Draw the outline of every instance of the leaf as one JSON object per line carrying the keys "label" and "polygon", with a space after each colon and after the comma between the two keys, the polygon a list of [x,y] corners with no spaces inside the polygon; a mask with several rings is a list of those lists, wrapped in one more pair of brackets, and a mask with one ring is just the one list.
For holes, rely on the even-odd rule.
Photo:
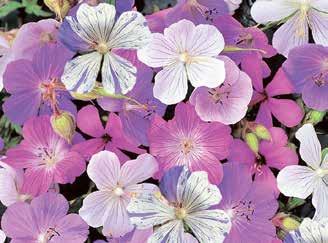
{"label": "leaf", "polygon": [[41,6],[38,5],[36,0],[23,0],[23,2],[22,3],[25,8],[26,13],[28,14],[32,14],[37,16],[46,17],[52,16],[53,14],[49,12],[44,11]]}
{"label": "leaf", "polygon": [[10,1],[4,5],[0,7],[0,18],[7,16],[7,15],[16,10],[23,7],[24,6],[20,3],[15,1]]}
{"label": "leaf", "polygon": [[289,212],[290,211],[296,208],[305,204],[306,200],[298,198],[290,198],[288,201],[287,206],[286,204],[286,208]]}

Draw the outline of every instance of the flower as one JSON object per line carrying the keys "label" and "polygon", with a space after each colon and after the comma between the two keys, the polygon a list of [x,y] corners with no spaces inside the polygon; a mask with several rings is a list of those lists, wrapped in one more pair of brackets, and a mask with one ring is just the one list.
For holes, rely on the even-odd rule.
{"label": "flower", "polygon": [[[0,35],[0,92],[2,91],[3,87],[3,75],[5,71],[8,64],[9,63],[12,61],[13,57],[11,50],[11,43],[5,37],[5,36]],[[0,33],[1,35],[1,31]]]}
{"label": "flower", "polygon": [[262,78],[270,75],[271,70],[263,60],[263,58],[269,58],[277,54],[273,47],[269,44],[268,39],[264,32],[259,29],[255,27],[250,27],[246,28],[241,25],[237,20],[230,16],[222,16],[214,20],[214,25],[217,27],[224,37],[225,42],[227,47],[236,48],[242,48],[237,51],[225,51],[223,55],[226,55],[236,62],[236,64],[241,66],[241,69],[249,75],[252,81],[255,88],[259,89],[263,88]]}
{"label": "flower", "polygon": [[242,2],[242,0],[225,0],[226,4],[227,4],[229,9],[229,13],[233,15],[235,13],[235,9],[236,11],[240,6],[240,5]]}
{"label": "flower", "polygon": [[278,208],[278,203],[275,198],[274,191],[265,184],[258,181],[253,181],[248,168],[245,164],[235,163],[227,163],[223,165],[224,171],[224,177],[222,183],[218,186],[222,194],[222,200],[219,205],[218,208],[225,211],[230,218],[232,223],[231,230],[224,242],[227,243],[235,243],[239,242],[248,243],[255,243],[253,242],[265,243],[272,242],[276,236],[276,229],[271,220]]}
{"label": "flower", "polygon": [[1,230],[0,231],[0,243],[5,243],[6,237],[5,233]]}
{"label": "flower", "polygon": [[231,150],[228,159],[229,162],[234,162],[243,163],[249,166],[249,172],[251,175],[255,175],[255,181],[257,181],[264,184],[268,184],[269,187],[274,189],[278,198],[279,192],[277,185],[276,179],[270,168],[274,168],[280,170],[289,165],[296,165],[298,162],[298,157],[295,151],[288,147],[288,138],[286,134],[282,128],[273,127],[269,129],[271,136],[271,141],[261,140],[259,147],[259,151],[257,155],[248,147],[246,143],[236,138],[231,146]]}
{"label": "flower", "polygon": [[166,22],[167,14],[170,12],[171,8],[166,8],[168,9],[164,9],[145,16],[149,27],[152,33],[158,32],[163,33],[163,32],[166,27]]}
{"label": "flower", "polygon": [[31,204],[20,202],[14,204],[8,207],[3,216],[1,222],[2,228],[7,236],[12,239],[12,242],[35,242],[39,243],[52,242],[66,242],[83,243],[87,239],[88,233],[88,225],[76,214],[67,214],[69,207],[67,200],[61,194],[51,193],[46,193],[32,200]]}
{"label": "flower", "polygon": [[184,226],[188,228],[193,233],[200,243],[222,243],[230,229],[231,225],[228,215],[221,210],[215,209],[211,209],[211,207],[218,204],[221,199],[221,194],[218,188],[214,185],[210,184],[206,172],[202,171],[194,172],[190,173],[186,167],[174,167],[165,174],[160,183],[160,187],[152,191],[145,191],[132,199],[128,207],[128,211],[133,215],[130,219],[132,223],[136,225],[138,230],[154,226],[158,226],[154,231],[153,235],[148,239],[148,242],[174,242],[179,243],[191,241],[186,241],[184,231]]}
{"label": "flower", "polygon": [[273,98],[277,96],[282,95],[292,94],[294,90],[293,86],[286,76],[282,68],[280,68],[271,82],[264,88],[259,89],[255,87],[253,98],[251,104],[254,105],[260,102],[260,107],[257,116],[256,121],[268,127],[273,127],[272,114],[279,121],[284,125],[288,127],[294,127],[300,123],[304,115],[304,113],[300,106],[292,99],[285,99]]}
{"label": "flower", "polygon": [[150,153],[156,157],[159,163],[160,170],[157,176],[161,177],[165,171],[175,166],[187,166],[190,171],[198,171],[202,170],[207,172],[211,183],[219,183],[222,178],[222,166],[220,161],[226,158],[229,154],[232,141],[231,131],[230,127],[217,122],[209,123],[202,121],[197,115],[192,105],[183,103],[176,105],[175,113],[175,117],[171,120],[167,122],[160,117],[156,116],[152,123],[149,133]]}
{"label": "flower", "polygon": [[218,0],[214,1],[210,0],[178,0],[177,3],[169,12],[166,19],[166,25],[170,25],[179,21],[183,19],[189,20],[195,24],[203,24],[210,23],[218,16],[225,15],[229,13],[228,6],[224,0]]}
{"label": "flower", "polygon": [[79,211],[80,216],[92,227],[98,227],[103,226],[103,234],[107,236],[120,237],[133,230],[133,226],[130,222],[128,214],[126,209],[131,199],[146,190],[152,190],[153,184],[138,184],[153,176],[158,169],[158,165],[154,157],[148,154],[139,155],[137,159],[127,161],[121,166],[119,159],[114,153],[107,151],[102,151],[92,156],[87,169],[88,176],[95,184],[99,190],[88,195],[83,201],[82,207]]}
{"label": "flower", "polygon": [[85,169],[85,162],[83,158],[79,153],[72,151],[71,147],[64,138],[62,138],[54,132],[51,126],[49,116],[42,116],[29,119],[24,125],[22,133],[23,133],[24,140],[17,146],[8,150],[6,156],[8,157],[3,161],[15,169],[26,169],[24,176],[25,185],[29,188],[31,195],[36,196],[47,191],[53,183],[58,183],[62,184],[69,183],[73,183],[76,177],[81,175]]}
{"label": "flower", "polygon": [[222,56],[218,59],[225,61],[225,68],[227,72],[224,83],[219,87],[211,89],[203,87],[200,87],[194,90],[189,100],[191,104],[195,106],[195,109],[200,118],[205,121],[216,121],[227,125],[239,122],[246,114],[253,92],[251,79],[243,72],[241,72],[234,62],[226,57]]}
{"label": "flower", "polygon": [[71,102],[69,94],[65,90],[65,88],[61,82],[60,77],[64,68],[65,62],[71,58],[72,53],[55,45],[46,45],[36,51],[32,60],[22,59],[14,61],[7,65],[4,75],[4,85],[7,92],[12,95],[7,99],[3,105],[3,109],[6,116],[10,118],[11,121],[20,125],[30,118],[38,115],[56,113],[60,113],[61,110],[65,110],[69,111],[73,114],[76,114],[76,106]]}
{"label": "flower", "polygon": [[135,84],[136,80],[136,69],[130,62],[114,53],[113,49],[139,49],[144,46],[149,42],[151,36],[144,17],[139,13],[135,11],[123,12],[114,25],[116,12],[115,7],[109,4],[101,3],[96,6],[92,6],[82,3],[77,11],[76,17],[70,16],[66,17],[60,29],[60,37],[64,44],[71,50],[82,54],[67,63],[62,78],[63,82],[68,90],[80,93],[87,93],[91,91],[95,85],[98,74],[102,63],[101,74],[102,72],[102,83],[105,89],[111,93],[121,93],[125,94],[131,90]]}
{"label": "flower", "polygon": [[326,33],[326,27],[328,19],[328,6],[324,0],[294,0],[290,1],[280,0],[274,1],[256,1],[251,8],[251,14],[255,21],[262,24],[266,24],[274,22],[280,23],[281,22],[285,22],[274,34],[273,39],[273,47],[278,50],[278,52],[286,56],[288,56],[289,51],[295,47],[300,46],[309,42],[309,27],[311,30],[315,43],[324,45],[328,45],[328,37]]}
{"label": "flower", "polygon": [[0,136],[0,151],[3,150],[4,146],[4,142],[2,138]]}
{"label": "flower", "polygon": [[213,25],[200,25],[196,26],[191,22],[187,20],[182,20],[174,24],[164,30],[164,34],[156,33],[152,33],[152,40],[149,45],[138,51],[138,56],[139,60],[151,67],[155,68],[164,67],[155,77],[154,96],[162,102],[167,105],[179,103],[186,97],[188,86],[188,78],[194,87],[198,87],[203,86],[211,88],[217,87],[224,81],[225,75],[224,62],[215,57],[224,49],[224,41],[220,32]]}
{"label": "flower", "polygon": [[295,48],[289,53],[289,57],[283,65],[283,69],[284,69],[288,77],[294,85],[296,93],[300,93],[306,105],[311,108],[322,111],[328,110],[328,98],[327,94],[328,90],[328,48],[320,45],[308,44],[300,47]]}
{"label": "flower", "polygon": [[130,158],[121,151],[123,150],[128,151],[139,154],[144,152],[144,150],[139,148],[137,144],[130,138],[126,136],[120,119],[115,113],[110,113],[108,119],[106,126],[104,128],[100,119],[99,114],[97,108],[91,105],[83,107],[78,113],[77,118],[77,125],[80,130],[84,133],[94,138],[92,138],[77,144],[74,147],[74,149],[82,154],[88,159],[94,154],[101,151],[105,149],[114,152],[118,156],[121,161],[125,161]]}
{"label": "flower", "polygon": [[327,171],[328,155],[322,158],[321,153],[321,146],[312,124],[304,124],[296,133],[296,137],[300,142],[300,152],[301,158],[305,161],[308,166],[304,166],[296,165],[288,166],[279,172],[277,179],[278,187],[282,194],[289,196],[305,199],[312,194],[312,203],[316,210],[315,218],[319,219],[328,216],[328,211],[326,206],[328,202],[328,190],[327,183],[328,175]]}
{"label": "flower", "polygon": [[325,243],[328,239],[327,228],[328,230],[328,218],[325,218],[318,221],[316,220],[312,220],[309,218],[304,218],[299,228],[299,230],[291,232],[290,233],[284,240],[284,243]]}

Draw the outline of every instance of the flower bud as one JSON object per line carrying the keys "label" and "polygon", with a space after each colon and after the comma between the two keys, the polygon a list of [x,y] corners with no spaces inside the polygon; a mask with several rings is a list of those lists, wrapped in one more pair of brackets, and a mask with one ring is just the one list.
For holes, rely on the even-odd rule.
{"label": "flower bud", "polygon": [[322,111],[312,110],[308,112],[305,119],[304,123],[313,123],[311,124],[315,125],[321,122],[324,118],[326,114],[326,111]]}
{"label": "flower bud", "polygon": [[51,116],[51,124],[54,130],[58,135],[62,137],[70,143],[72,139],[76,129],[76,125],[74,117],[71,114],[67,112],[62,112],[61,114],[57,115],[55,114]]}
{"label": "flower bud", "polygon": [[254,133],[247,133],[245,136],[245,140],[247,144],[254,153],[258,154],[259,150],[259,141],[257,137]]}
{"label": "flower bud", "polygon": [[88,93],[84,93],[70,92],[71,95],[74,99],[84,101],[89,101],[100,98],[100,96],[93,91],[92,91]]}
{"label": "flower bud", "polygon": [[255,127],[254,132],[258,138],[265,140],[271,140],[271,135],[268,129],[264,126],[260,124],[257,124]]}
{"label": "flower bud", "polygon": [[290,232],[288,231],[293,231],[299,228],[300,223],[295,219],[291,217],[290,218],[289,216],[282,219],[282,227],[284,230]]}
{"label": "flower bud", "polygon": [[67,14],[71,7],[71,2],[68,0],[44,0],[45,5],[52,11],[54,12],[59,20],[62,21],[62,20]]}

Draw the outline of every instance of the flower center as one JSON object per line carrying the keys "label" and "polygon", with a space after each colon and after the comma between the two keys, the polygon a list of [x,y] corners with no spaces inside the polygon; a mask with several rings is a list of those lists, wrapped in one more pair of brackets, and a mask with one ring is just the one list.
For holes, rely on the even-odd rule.
{"label": "flower center", "polygon": [[113,191],[114,193],[117,197],[121,197],[124,193],[124,191],[121,187],[117,186]]}
{"label": "flower center", "polygon": [[42,147],[41,147],[36,150],[38,150],[37,155],[43,162],[43,164],[47,166],[49,168],[53,167],[57,162],[57,159],[53,150],[48,148]]}
{"label": "flower center", "polygon": [[181,145],[182,149],[181,147],[182,152],[186,155],[190,153],[194,148],[194,144],[193,143],[190,139],[185,139],[187,140],[182,141]]}
{"label": "flower center", "polygon": [[184,53],[180,53],[179,58],[180,61],[186,64],[190,64],[191,63],[191,59],[192,59],[190,55],[186,52],[182,52]]}
{"label": "flower center", "polygon": [[45,233],[41,233],[38,237],[37,241],[39,242],[37,243],[47,243],[55,236],[60,236],[60,234],[54,229],[56,228],[49,228]]}
{"label": "flower center", "polygon": [[187,212],[186,209],[182,208],[176,208],[175,211],[175,215],[178,220],[182,220],[187,216]]}
{"label": "flower center", "polygon": [[324,74],[325,73],[320,73],[320,74],[315,76],[312,78],[315,84],[319,87],[321,87],[325,85],[326,83],[326,78]]}
{"label": "flower center", "polygon": [[110,49],[109,48],[107,44],[103,42],[100,42],[96,47],[97,52],[98,52],[103,55],[109,52]]}
{"label": "flower center", "polygon": [[40,39],[41,43],[45,44],[51,42],[55,41],[55,39],[52,34],[53,33],[46,32],[42,32],[40,36]]}
{"label": "flower center", "polygon": [[230,214],[234,216],[235,217],[240,217],[244,218],[248,221],[251,221],[252,217],[253,213],[254,215],[255,208],[252,202],[253,201],[241,200],[236,206],[232,207]]}
{"label": "flower center", "polygon": [[320,177],[322,178],[328,175],[328,169],[322,169],[320,168],[316,170],[316,174]]}

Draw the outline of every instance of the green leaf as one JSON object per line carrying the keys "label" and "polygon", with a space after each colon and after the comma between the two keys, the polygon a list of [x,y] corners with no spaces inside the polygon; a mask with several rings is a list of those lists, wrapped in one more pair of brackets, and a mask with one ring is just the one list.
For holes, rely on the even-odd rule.
{"label": "green leaf", "polygon": [[0,18],[7,16],[8,14],[24,6],[20,3],[15,1],[10,1],[4,5],[0,7]]}
{"label": "green leaf", "polygon": [[328,147],[326,148],[324,148],[321,153],[321,156],[322,160],[325,158],[328,153]]}
{"label": "green leaf", "polygon": [[304,199],[296,198],[290,198],[288,201],[287,206],[286,204],[286,208],[289,212],[290,211],[298,207],[303,205],[303,203],[304,205],[306,201]]}
{"label": "green leaf", "polygon": [[45,17],[49,17],[53,15],[52,13],[42,10],[42,7],[37,4],[37,0],[23,0],[22,4],[25,6],[25,10],[27,14],[32,14],[38,16]]}

